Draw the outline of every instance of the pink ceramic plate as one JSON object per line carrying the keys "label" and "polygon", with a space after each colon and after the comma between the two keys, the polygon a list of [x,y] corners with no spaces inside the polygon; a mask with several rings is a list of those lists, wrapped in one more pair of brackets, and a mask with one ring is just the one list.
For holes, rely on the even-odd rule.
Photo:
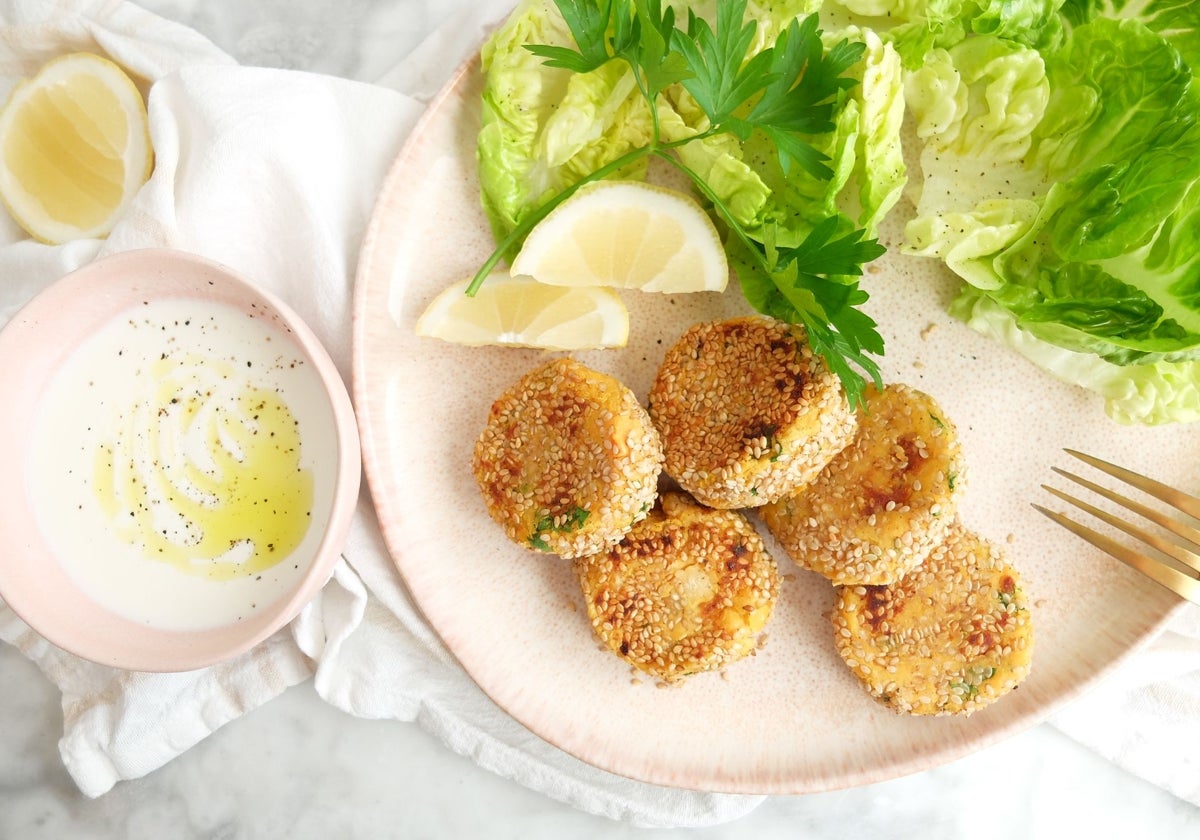
{"label": "pink ceramic plate", "polygon": [[[1039,484],[1052,478],[1049,465],[1066,461],[1062,446],[1082,448],[1183,486],[1193,485],[1200,437],[1187,428],[1121,428],[1107,419],[1094,396],[1058,382],[944,314],[955,283],[935,262],[888,253],[864,280],[888,347],[884,375],[932,393],[959,428],[970,468],[963,518],[969,527],[1005,547],[1024,577],[1036,621],[1034,672],[1018,691],[970,718],[903,718],[870,700],[836,654],[826,616],[834,595],[828,582],[776,554],[787,577],[765,647],[756,657],[666,690],[634,677],[626,664],[597,647],[569,564],[513,546],[487,516],[470,469],[471,450],[494,397],[544,356],[536,351],[460,347],[414,336],[415,320],[440,290],[472,273],[493,247],[478,196],[474,151],[480,84],[477,63],[466,66],[437,99],[397,159],[384,185],[361,255],[356,305],[354,387],[369,483],[390,552],[425,615],[474,680],[502,707],[541,738],[598,767],[647,782],[721,792],[804,793],[878,781],[944,763],[1034,724],[1093,684],[1160,628],[1179,603],[1173,596],[1085,546],[1031,509],[1030,501],[1049,501]],[[667,297],[625,293],[633,325],[627,349],[577,354],[583,362],[618,376],[644,399],[665,349],[690,323],[747,311],[734,287],[726,293]],[[900,218],[883,235],[885,243],[899,243]]]}
{"label": "pink ceramic plate", "polygon": [[[6,396],[0,410],[0,461],[6,468],[0,475],[0,593],[11,608],[44,637],[68,651],[97,662],[132,670],[179,671],[204,667],[244,652],[289,622],[327,581],[339,556],[357,500],[361,471],[357,428],[348,393],[328,355],[310,329],[284,303],[223,266],[181,251],[154,249],[120,253],[97,260],[62,278],[28,303],[0,332],[0,391]],[[164,300],[205,301],[222,304],[268,325],[281,353],[295,360],[304,389],[284,396],[302,401],[312,425],[301,427],[301,447],[313,478],[311,520],[302,542],[277,565],[286,569],[287,589],[271,591],[273,600],[238,621],[210,622],[204,614],[186,629],[132,619],[81,586],[68,570],[74,558],[61,557],[52,530],[72,527],[72,522],[40,522],[31,502],[31,446],[47,386],[71,355],[100,329],[120,319],[132,320],[144,302]],[[61,487],[64,494],[77,492],[84,485],[73,480]],[[159,565],[141,560],[140,573],[155,574]],[[188,585],[180,575],[171,586]],[[80,441],[63,440],[63,446],[78,446]],[[85,492],[81,501],[95,503]]]}

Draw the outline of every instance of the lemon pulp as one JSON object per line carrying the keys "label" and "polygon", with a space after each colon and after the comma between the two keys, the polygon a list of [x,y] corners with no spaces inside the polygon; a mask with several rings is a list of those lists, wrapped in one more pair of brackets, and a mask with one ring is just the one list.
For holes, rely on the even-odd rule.
{"label": "lemon pulp", "polygon": [[505,271],[496,271],[487,278],[473,298],[464,293],[470,282],[465,279],[443,290],[425,310],[416,324],[416,334],[471,346],[492,345],[560,350],[596,349],[623,346],[627,343],[629,326],[628,312],[620,298],[612,290],[592,287],[565,288],[541,284],[529,277],[511,276]]}
{"label": "lemon pulp", "polygon": [[35,77],[17,84],[0,114],[0,194],[16,221],[38,240],[53,243],[107,235],[139,186],[149,177],[152,161],[147,116],[140,92],[121,68],[103,57],[79,52],[50,61]]}
{"label": "lemon pulp", "polygon": [[582,188],[549,213],[530,232],[512,264],[512,274],[527,275],[543,283],[568,287],[593,286],[638,289],[649,292],[678,293],[725,290],[729,274],[726,255],[717,229],[702,207],[689,195],[647,183],[628,181],[598,181]]}
{"label": "lemon pulp", "polygon": [[[4,138],[4,162],[26,190],[37,195],[48,215],[85,229],[103,223],[113,207],[121,201],[124,178],[124,167],[119,151],[119,141],[128,131],[127,120],[103,85],[93,79],[81,79],[75,91],[61,85],[40,90],[29,98],[26,118]],[[78,98],[87,98],[96,103],[109,102],[109,106],[86,108]]]}

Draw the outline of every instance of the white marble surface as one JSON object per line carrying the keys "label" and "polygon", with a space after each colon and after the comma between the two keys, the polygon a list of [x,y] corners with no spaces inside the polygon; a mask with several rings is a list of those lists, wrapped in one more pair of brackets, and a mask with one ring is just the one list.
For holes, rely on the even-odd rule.
{"label": "white marble surface", "polygon": [[[96,801],[79,794],[63,767],[56,747],[63,723],[57,691],[14,649],[0,645],[0,838],[88,838],[197,837],[230,840],[283,837],[519,837],[683,835],[685,831],[646,831],[584,814],[481,770],[470,759],[454,755],[416,725],[351,718],[322,702],[305,684],[221,730],[167,766],[142,779],[123,783]],[[772,798],[738,822],[685,833],[701,837],[1055,837],[1187,837],[1200,832],[1200,810],[1122,771],[1045,724],[967,758],[935,770],[868,787],[811,796]],[[349,0],[341,4],[288,0],[146,0],[144,7],[194,27],[243,63],[311,70],[368,81],[379,79],[433,28],[473,0]]]}

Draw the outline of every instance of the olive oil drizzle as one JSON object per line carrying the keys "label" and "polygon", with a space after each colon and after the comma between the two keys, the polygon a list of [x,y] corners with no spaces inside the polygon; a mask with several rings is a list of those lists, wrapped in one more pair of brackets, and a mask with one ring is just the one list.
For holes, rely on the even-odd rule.
{"label": "olive oil drizzle", "polygon": [[301,466],[299,427],[291,411],[277,393],[258,387],[223,361],[165,356],[151,366],[157,387],[154,398],[127,411],[114,440],[97,448],[93,489],[123,541],[140,546],[148,558],[168,563],[184,573],[220,580],[262,573],[288,556],[303,540],[312,517],[313,475]]}

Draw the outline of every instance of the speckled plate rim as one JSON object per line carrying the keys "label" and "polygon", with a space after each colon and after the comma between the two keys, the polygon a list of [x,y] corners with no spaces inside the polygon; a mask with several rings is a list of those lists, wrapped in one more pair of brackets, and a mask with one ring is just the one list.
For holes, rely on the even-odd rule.
{"label": "speckled plate rim", "polygon": [[[340,556],[358,499],[361,476],[361,450],[350,395],[333,362],[315,334],[285,302],[227,266],[189,252],[166,248],[147,248],[114,253],[89,262],[57,280],[25,304],[0,331],[0,358],[5,361],[0,387],[10,395],[0,417],[0,431],[30,420],[42,379],[93,332],[148,297],[211,300],[271,316],[279,333],[286,336],[310,363],[327,396],[335,437],[330,446],[337,460],[329,472],[333,484],[326,509],[320,518],[326,525],[309,566],[289,592],[241,623],[188,631],[145,627],[109,611],[77,591],[56,560],[24,502],[24,468],[10,471],[1,483],[0,533],[10,557],[0,565],[0,588],[13,612],[54,645],[90,661],[131,671],[162,672],[190,671],[226,661],[248,651],[291,621],[327,582]],[[10,436],[0,441],[7,462],[21,457],[22,439]],[[51,347],[43,336],[50,334],[59,340]],[[30,564],[41,564],[40,579]]]}
{"label": "speckled plate rim", "polygon": [[[670,699],[655,703],[591,643],[586,621],[561,599],[561,579],[535,591],[555,598],[537,613],[560,613],[532,631],[492,625],[486,596],[464,591],[457,568],[441,568],[444,545],[425,532],[439,520],[421,482],[438,481],[451,465],[435,463],[436,455],[411,452],[431,440],[420,433],[421,413],[405,408],[445,393],[470,394],[474,422],[480,423],[498,385],[534,363],[529,351],[475,350],[479,354],[525,353],[518,362],[481,355],[470,361],[485,370],[433,366],[452,351],[412,337],[412,324],[431,296],[485,256],[492,243],[470,183],[479,81],[478,60],[473,58],[461,67],[434,99],[399,153],[382,186],[360,253],[354,308],[353,387],[368,482],[386,545],[423,615],[476,683],[500,706],[539,737],[597,768],[644,782],[712,792],[759,794],[804,794],[877,782],[942,765],[1037,724],[1094,685],[1151,640],[1183,605],[1173,596],[1030,514],[1029,500],[1065,444],[1092,450],[1179,483],[1185,477],[1178,464],[1200,458],[1197,437],[1179,429],[1130,430],[1107,421],[1095,396],[1051,380],[1018,357],[976,335],[944,313],[954,280],[932,262],[890,255],[881,260],[880,275],[914,273],[929,282],[910,292],[872,291],[887,341],[901,350],[885,361],[885,374],[933,392],[960,425],[969,459],[986,462],[962,513],[965,521],[995,542],[1007,541],[1033,592],[1039,629],[1033,674],[1016,693],[971,718],[902,718],[868,700],[860,689],[836,678],[831,700],[838,713],[780,714],[779,727],[746,724],[710,755],[682,754],[693,705],[709,702],[713,712],[731,711],[712,688],[662,691]],[[490,570],[500,551],[484,539],[492,525],[479,501],[458,487],[472,537],[465,549]],[[768,696],[779,673],[784,650],[771,664],[749,662],[731,667],[733,691]],[[572,647],[567,659],[541,663],[532,655],[518,671],[505,648],[487,640],[501,631],[554,656],[554,646]],[[596,694],[608,705],[628,703],[629,735],[597,730],[587,705]],[[519,574],[537,577],[513,548],[502,583],[520,587]],[[786,724],[798,721],[808,734],[837,730],[832,742],[790,741]],[[1053,407],[1035,431],[1020,435],[1028,404]],[[806,572],[790,571],[802,579],[793,589],[819,589]],[[770,640],[760,661],[792,643]],[[459,240],[428,258],[440,236]],[[570,636],[539,637],[539,631],[559,632],[565,620]],[[1172,459],[1182,440],[1193,457]],[[446,186],[461,187],[456,198],[445,198]],[[537,695],[541,689],[556,695],[551,702]],[[649,736],[656,749],[634,742]]]}

